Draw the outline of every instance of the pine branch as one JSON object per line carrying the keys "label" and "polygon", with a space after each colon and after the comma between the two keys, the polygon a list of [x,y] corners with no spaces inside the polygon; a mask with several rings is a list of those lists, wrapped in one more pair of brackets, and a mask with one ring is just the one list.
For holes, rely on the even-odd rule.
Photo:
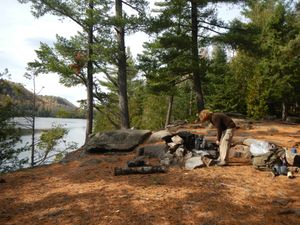
{"label": "pine branch", "polygon": [[215,23],[211,23],[204,20],[201,20],[200,18],[199,22],[212,26],[224,29],[230,30],[245,31],[247,30],[240,28],[232,28],[228,26],[223,25]]}
{"label": "pine branch", "polygon": [[109,81],[112,82],[115,87],[118,88],[118,84],[112,76],[107,72],[101,68],[97,62],[94,62],[95,66],[99,69],[100,69],[102,73],[104,73]]}
{"label": "pine branch", "polygon": [[[102,109],[101,110],[99,106],[95,106],[96,109],[105,116],[106,116],[106,117],[111,124],[117,129],[120,129],[120,126],[116,123],[114,121],[109,115],[108,113],[105,113]],[[111,113],[112,113],[109,109],[108,111]]]}
{"label": "pine branch", "polygon": [[224,33],[222,33],[217,31],[211,28],[205,26],[199,25],[201,26],[197,26],[204,29],[206,29],[220,35]]}
{"label": "pine branch", "polygon": [[51,5],[51,2],[50,2],[46,0],[41,0],[41,2],[47,6],[52,10],[62,15],[62,16],[66,16],[67,17],[76,23],[83,28],[85,28],[85,26],[78,20],[72,16],[67,13],[62,6],[60,9],[59,7],[55,7],[55,5]]}
{"label": "pine branch", "polygon": [[[183,82],[192,78],[193,77],[189,74],[185,75],[184,75],[182,79],[181,79],[176,82],[175,80],[175,85],[177,85]],[[170,84],[172,82],[171,80]]]}
{"label": "pine branch", "polygon": [[137,11],[138,13],[143,14],[143,12],[139,9],[136,7],[135,7],[127,2],[125,1],[123,1],[121,2],[133,9]]}

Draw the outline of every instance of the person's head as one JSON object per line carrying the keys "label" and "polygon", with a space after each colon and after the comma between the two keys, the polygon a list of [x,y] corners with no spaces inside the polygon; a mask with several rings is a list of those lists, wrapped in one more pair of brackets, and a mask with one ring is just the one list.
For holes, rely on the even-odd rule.
{"label": "person's head", "polygon": [[200,122],[204,122],[209,120],[209,119],[212,114],[213,113],[209,110],[205,109],[201,111],[199,115]]}

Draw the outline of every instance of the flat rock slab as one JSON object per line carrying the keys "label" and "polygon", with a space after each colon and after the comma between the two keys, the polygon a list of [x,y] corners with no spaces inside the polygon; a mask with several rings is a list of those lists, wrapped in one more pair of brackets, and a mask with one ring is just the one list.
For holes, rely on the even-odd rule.
{"label": "flat rock slab", "polygon": [[93,136],[91,138],[88,142],[85,147],[88,152],[97,152],[102,153],[100,152],[119,151],[131,151],[137,146],[142,143],[145,139],[151,135],[151,131],[147,130],[121,129],[123,130],[117,130],[105,132],[97,133]]}

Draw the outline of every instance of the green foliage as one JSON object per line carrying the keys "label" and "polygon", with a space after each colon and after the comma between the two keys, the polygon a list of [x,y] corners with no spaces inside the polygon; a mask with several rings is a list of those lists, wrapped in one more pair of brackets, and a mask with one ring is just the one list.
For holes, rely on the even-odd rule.
{"label": "green foliage", "polygon": [[268,91],[269,90],[265,89],[266,85],[266,80],[262,77],[259,75],[256,76],[254,75],[253,79],[248,82],[248,86],[247,105],[247,114],[255,119],[259,119],[262,118],[267,115],[268,109],[267,101],[269,94],[268,96]]}
{"label": "green foliage", "polygon": [[[230,63],[230,72],[234,81],[244,85],[239,85],[241,90],[235,89],[237,96],[241,96],[246,102],[248,115],[255,118],[263,118],[266,114],[280,115],[280,109],[282,104],[288,104],[291,109],[295,107],[295,103],[299,100],[299,51],[296,50],[299,43],[299,11],[290,4],[290,8],[284,1],[276,0],[264,0],[262,1],[250,1],[243,12],[247,19],[246,22],[236,21],[232,24],[230,32],[224,36],[226,41],[234,47],[238,49],[237,53]],[[294,49],[289,49],[292,44]]]}
{"label": "green foliage", "polygon": [[238,52],[236,56],[229,61],[227,57],[226,50],[223,46],[218,45],[213,49],[212,57],[209,62],[207,75],[205,78],[205,85],[204,87],[206,103],[207,107],[215,111],[228,112],[237,112],[245,114],[247,109],[246,110],[247,84],[248,80],[253,68],[251,63],[249,63],[251,59],[245,55]]}
{"label": "green foliage", "polygon": [[228,101],[231,96],[228,96],[229,92],[232,91],[232,87],[228,83],[228,75],[229,77],[228,70],[227,57],[225,51],[225,49],[220,46],[215,46],[212,53],[212,58],[209,63],[208,70],[206,77],[207,84],[205,87],[205,92],[207,104],[207,107],[215,110],[216,111],[229,111],[228,105]]}
{"label": "green foliage", "polygon": [[147,94],[145,86],[143,80],[138,79],[134,79],[129,85],[129,93],[128,91],[129,97],[129,106],[130,112],[129,110],[131,121],[132,126],[137,129],[144,128],[142,129],[147,129],[143,123],[143,119],[144,107],[143,105],[146,100],[146,96]]}
{"label": "green foliage", "polygon": [[56,113],[56,117],[61,118],[72,118],[72,113],[61,108],[62,109],[59,109]]}
{"label": "green foliage", "polygon": [[[127,49],[127,90],[131,125],[136,128],[157,129],[164,127],[169,95],[174,97],[172,120],[194,119],[197,111],[195,102],[199,96],[195,87],[194,68],[199,65],[206,106],[216,111],[239,112],[258,119],[270,114],[280,115],[281,105],[286,103],[290,111],[296,112],[300,98],[300,55],[300,31],[299,4],[287,4],[287,1],[275,0],[227,1],[193,1],[197,6],[199,32],[197,49],[206,48],[214,41],[222,42],[226,45],[215,44],[211,59],[207,54],[201,54],[200,63],[193,64],[191,13],[191,1],[175,0],[156,2],[157,10],[155,16],[147,19],[146,10],[146,1],[131,0],[123,2],[123,6],[132,8],[136,13],[123,12],[123,16],[118,18],[110,15],[114,1],[93,1],[95,8],[91,10],[87,5],[89,1],[61,1],[57,0],[31,1],[21,1],[34,3],[32,9],[37,17],[49,13],[70,18],[83,28],[82,32],[69,39],[57,36],[57,40],[53,48],[43,43],[37,53],[39,59],[29,65],[42,73],[60,73],[60,81],[67,86],[86,84],[88,59],[93,61],[95,107],[97,111],[95,122],[95,131],[120,128],[119,87],[118,67],[120,50],[114,37],[115,27],[124,27],[127,34],[139,30],[141,25],[147,21],[146,32],[152,35],[150,41],[144,44],[144,52],[138,56],[138,68]],[[246,19],[233,21],[228,32],[223,35],[219,34],[212,37],[210,32],[226,25],[216,17],[216,12],[212,6],[216,2],[245,2],[243,13]],[[94,44],[88,44],[86,30],[94,25]],[[228,59],[227,54],[229,48],[234,49],[234,56]],[[78,51],[82,56],[79,61],[76,57]],[[88,49],[94,53],[87,58]],[[61,111],[57,113],[66,116],[65,112]]]}
{"label": "green foliage", "polygon": [[165,124],[165,117],[167,110],[167,99],[165,96],[161,95],[148,94],[144,99],[143,106],[143,112],[141,122],[141,128],[143,129],[147,129],[154,130],[163,128]]}
{"label": "green foliage", "polygon": [[68,132],[69,131],[61,126],[58,126],[42,133],[40,137],[40,141],[38,145],[39,148],[42,149],[47,155],[58,143],[58,141],[62,139]]}
{"label": "green foliage", "polygon": [[[21,148],[16,146],[21,143],[21,138],[20,140],[21,132],[16,126],[16,123],[12,120],[16,113],[14,110],[14,106],[12,100],[9,96],[0,94],[0,128],[1,126],[0,133],[0,172],[6,172],[22,168],[24,164],[29,160],[25,159],[19,159],[19,153],[29,150],[25,147]],[[0,74],[0,78],[7,75],[8,71]],[[4,80],[0,79],[0,83]]]}
{"label": "green foliage", "polygon": [[1,129],[0,132],[0,172],[7,172],[13,170],[20,169],[27,161],[27,159],[19,159],[19,154],[27,150],[26,148],[17,148],[17,144],[21,142],[20,138],[21,134],[19,129],[16,128],[16,124],[11,120],[11,114],[14,107],[10,104],[10,100],[1,98],[0,111],[0,125]]}
{"label": "green foliage", "polygon": [[66,155],[62,152],[61,152],[55,155],[55,157],[54,162],[58,162],[62,160],[65,156]]}
{"label": "green foliage", "polygon": [[173,121],[182,120],[186,120],[191,122],[195,120],[197,111],[197,107],[195,103],[195,95],[192,87],[192,83],[190,81],[186,81],[180,84],[179,84],[178,88],[175,94],[173,108],[172,118],[171,122]]}
{"label": "green foliage", "polygon": [[[37,155],[35,158],[35,165],[39,165],[45,163],[49,158],[53,158],[54,156],[54,161],[59,161],[57,160],[62,159],[69,150],[73,150],[77,148],[77,143],[71,142],[73,143],[67,143],[64,139],[64,137],[68,134],[69,130],[68,130],[61,125],[54,125],[50,130],[44,131],[42,133],[38,141],[38,142],[37,146],[39,150]],[[63,144],[63,150],[57,150],[56,148]]]}
{"label": "green foliage", "polygon": [[[117,84],[122,80],[123,82],[127,79],[113,78],[115,66],[121,67],[120,58],[121,53],[115,36],[116,30],[119,35],[119,28],[124,27],[127,34],[133,33],[142,29],[142,26],[147,19],[146,10],[148,2],[143,0],[114,1],[112,0],[93,0],[89,1],[83,0],[72,1],[54,0],[37,1],[33,0],[18,0],[22,3],[31,3],[32,12],[34,16],[40,17],[46,14],[50,14],[55,15],[61,18],[66,18],[70,19],[81,27],[83,31],[68,39],[57,36],[57,40],[52,48],[46,44],[42,43],[37,53],[38,59],[33,62],[29,63],[29,67],[35,70],[39,73],[56,73],[60,75],[60,82],[66,86],[72,86],[82,84],[86,86],[90,93],[95,88],[94,94],[99,101],[105,101],[105,99],[101,99],[104,95],[99,86],[102,82],[97,82],[96,76],[100,77],[104,74],[111,82],[114,79],[115,88],[120,89],[124,86]],[[123,7],[123,12],[118,17],[111,14],[118,1]],[[122,96],[118,99],[127,99],[126,92],[124,88],[117,93]],[[91,97],[86,103],[89,112],[93,110],[91,104]],[[118,68],[121,71],[126,71],[125,68]],[[88,112],[88,119],[93,114]],[[120,107],[120,110],[125,110],[126,107]],[[124,10],[129,7],[131,10]],[[124,112],[119,114],[124,116]],[[93,84],[89,83],[96,82]]]}

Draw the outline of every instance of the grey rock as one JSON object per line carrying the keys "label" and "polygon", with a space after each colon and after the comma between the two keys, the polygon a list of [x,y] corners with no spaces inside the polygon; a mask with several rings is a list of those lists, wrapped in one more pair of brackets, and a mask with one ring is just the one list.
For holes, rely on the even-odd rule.
{"label": "grey rock", "polygon": [[172,155],[169,151],[165,153],[162,157],[160,161],[160,164],[166,166],[170,166],[174,157],[173,154]]}
{"label": "grey rock", "polygon": [[174,154],[176,158],[180,159],[183,158],[185,151],[186,150],[182,147],[178,147],[180,148],[177,148]]}
{"label": "grey rock", "polygon": [[85,146],[85,149],[89,152],[96,152],[119,151],[130,151],[143,142],[151,133],[151,131],[147,130],[121,129],[123,130],[117,130],[100,133],[97,133],[91,137],[91,138]]}
{"label": "grey rock", "polygon": [[160,160],[160,164],[164,166],[168,166],[166,167],[170,166],[171,162],[172,159],[171,159],[167,157],[164,158]]}
{"label": "grey rock", "polygon": [[203,162],[201,157],[200,156],[198,157],[193,157],[186,160],[185,164],[185,168],[189,170],[190,170],[201,167],[205,166],[205,164]]}
{"label": "grey rock", "polygon": [[86,155],[85,149],[84,148],[80,148],[76,150],[71,152],[68,152],[65,156],[59,163],[64,164],[66,164],[72,161],[77,160],[78,160],[85,157]]}
{"label": "grey rock", "polygon": [[195,156],[205,156],[210,155],[208,151],[194,149],[191,151],[193,152]]}
{"label": "grey rock", "polygon": [[193,157],[193,153],[191,151],[187,152],[184,156],[184,160],[186,160]]}
{"label": "grey rock", "polygon": [[179,146],[180,145],[173,142],[171,142],[167,144],[170,148],[170,150],[171,150],[175,151]]}
{"label": "grey rock", "polygon": [[155,158],[160,158],[160,159],[164,157],[166,152],[167,152],[168,148],[166,144],[164,143],[160,144],[154,144],[150,145],[142,146],[137,149],[137,155],[141,156],[145,156]]}
{"label": "grey rock", "polygon": [[169,136],[173,136],[172,135],[169,131],[165,130],[160,130],[162,131],[158,131],[151,134],[151,135],[146,142],[146,144],[156,143],[159,142],[164,141],[164,137],[165,138]]}
{"label": "grey rock", "polygon": [[287,123],[288,122],[295,123],[300,123],[300,117],[294,117],[290,116],[286,118]]}

